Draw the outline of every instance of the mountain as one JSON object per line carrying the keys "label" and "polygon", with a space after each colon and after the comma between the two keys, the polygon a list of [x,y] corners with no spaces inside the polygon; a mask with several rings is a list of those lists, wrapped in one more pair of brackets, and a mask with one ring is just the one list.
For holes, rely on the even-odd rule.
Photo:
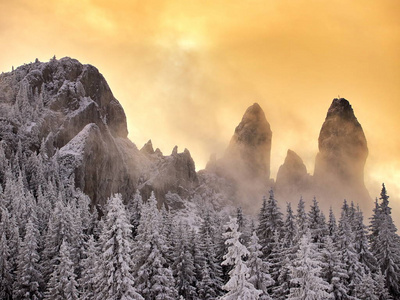
{"label": "mountain", "polygon": [[[139,150],[134,143],[127,138],[128,133],[125,112],[113,95],[105,79],[95,67],[82,64],[76,60],[67,57],[59,60],[53,59],[46,63],[36,62],[21,66],[11,72],[0,74],[0,137],[6,157],[11,157],[13,152],[21,152],[19,161],[38,153],[48,158],[58,171],[57,180],[66,184],[71,182],[91,198],[92,204],[102,205],[110,195],[120,192],[126,200],[132,198],[136,190],[140,190],[146,200],[153,190],[160,204],[165,202],[171,208],[183,208],[187,200],[200,195],[219,206],[229,203],[240,206],[251,212],[259,208],[261,198],[269,188],[275,189],[278,197],[285,201],[296,201],[302,196],[309,200],[315,195],[322,204],[339,206],[344,198],[361,203],[371,201],[364,184],[364,166],[368,153],[366,138],[350,104],[346,99],[334,99],[322,126],[319,138],[319,152],[316,158],[314,176],[309,175],[301,158],[289,149],[284,164],[280,167],[275,184],[270,177],[272,131],[264,112],[256,102],[247,109],[238,125],[222,158],[212,157],[205,170],[197,172],[190,151],[186,149],[180,154],[176,146],[170,155],[163,155],[159,149],[154,150],[151,140]],[[21,169],[26,168],[19,162]]]}
{"label": "mountain", "polygon": [[84,65],[74,59],[66,57],[59,60],[53,59],[47,63],[36,62],[19,67],[12,72],[0,74],[0,111],[2,117],[0,121],[0,138],[6,148],[5,152],[10,153],[17,149],[19,142],[27,155],[43,150],[48,157],[53,157],[59,166],[62,181],[74,180],[76,186],[90,196],[93,204],[103,204],[112,193],[120,192],[127,198],[131,197],[136,189],[144,189],[146,197],[150,190],[154,190],[162,202],[167,191],[175,192],[182,197],[186,197],[193,184],[197,182],[194,163],[188,150],[165,157],[159,152],[139,151],[134,143],[127,138],[128,133],[125,113],[121,105],[113,95],[106,81],[96,68],[90,65]]}

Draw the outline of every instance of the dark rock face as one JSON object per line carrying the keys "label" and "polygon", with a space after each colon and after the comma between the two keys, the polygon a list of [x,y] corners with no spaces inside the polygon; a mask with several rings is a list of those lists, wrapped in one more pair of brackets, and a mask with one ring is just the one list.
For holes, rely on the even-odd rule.
{"label": "dark rock face", "polygon": [[270,163],[271,147],[272,131],[263,111],[259,105],[255,103],[247,109],[240,123],[236,128],[233,136],[223,158],[220,161],[220,167],[223,173],[226,169],[230,175],[235,179],[241,179],[245,178],[251,180],[268,180],[270,176]]}
{"label": "dark rock face", "polygon": [[314,181],[316,189],[324,198],[335,198],[337,202],[346,198],[355,202],[362,202],[370,199],[369,195],[364,184],[364,167],[368,154],[367,142],[362,128],[356,117],[350,103],[345,99],[342,98],[338,99],[334,99],[329,109],[324,123],[321,129],[319,139],[319,153],[317,154],[314,175]]}
{"label": "dark rock face", "polygon": [[298,200],[300,196],[308,194],[311,187],[311,176],[307,173],[307,169],[302,160],[294,151],[288,149],[287,155],[285,159],[284,164],[280,166],[277,174],[275,187],[277,195],[284,199],[289,200]]}

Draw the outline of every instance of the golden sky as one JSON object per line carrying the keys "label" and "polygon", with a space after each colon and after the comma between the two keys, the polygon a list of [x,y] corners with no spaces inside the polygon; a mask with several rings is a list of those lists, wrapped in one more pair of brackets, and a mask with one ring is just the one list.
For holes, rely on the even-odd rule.
{"label": "golden sky", "polygon": [[396,213],[400,212],[400,1],[396,0],[240,0],[56,0],[0,0],[0,71],[10,71],[12,67],[36,60],[47,61],[54,55],[58,58],[69,56],[96,66],[105,77],[114,93],[125,109],[131,139],[139,148],[149,139],[166,154],[170,153],[174,145],[190,150],[199,170],[204,167],[211,152],[222,154],[246,108],[256,101],[262,106],[273,131],[272,160],[271,173],[274,177],[289,147],[301,156],[312,174],[317,147],[318,134],[332,99],[339,95],[350,101],[367,137],[370,153],[366,168],[366,181],[372,197],[378,196],[381,182],[385,182],[394,202]]}

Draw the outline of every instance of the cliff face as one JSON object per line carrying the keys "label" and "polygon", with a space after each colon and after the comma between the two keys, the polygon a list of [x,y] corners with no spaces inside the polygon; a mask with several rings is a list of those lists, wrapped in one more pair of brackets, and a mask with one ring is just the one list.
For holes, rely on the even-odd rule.
{"label": "cliff face", "polygon": [[187,181],[196,180],[194,164],[188,152],[181,155],[184,159],[159,155],[156,160],[149,157],[152,148],[151,143],[142,153],[127,137],[128,131],[124,110],[113,95],[106,81],[96,68],[90,65],[83,65],[76,60],[67,57],[59,60],[53,59],[47,63],[37,62],[22,66],[10,73],[0,75],[0,110],[2,117],[0,121],[0,137],[10,152],[21,143],[23,148],[37,153],[41,147],[47,151],[46,155],[56,159],[60,167],[61,179],[67,181],[73,176],[76,186],[82,189],[92,200],[93,204],[102,204],[112,193],[121,192],[128,199],[137,188],[143,187],[143,183],[152,179],[152,188],[161,195],[159,199],[162,200],[172,183],[154,175],[155,165],[172,163],[178,170],[174,176],[173,185],[187,187]]}
{"label": "cliff face", "polygon": [[338,99],[334,99],[328,111],[325,121],[322,126],[318,140],[319,146],[319,153],[317,154],[314,175],[314,181],[315,187],[319,194],[329,198],[335,198],[341,200],[345,198],[353,200],[360,203],[370,198],[364,184],[364,168],[368,153],[367,142],[362,128],[356,117],[350,103],[345,99],[342,98]]}

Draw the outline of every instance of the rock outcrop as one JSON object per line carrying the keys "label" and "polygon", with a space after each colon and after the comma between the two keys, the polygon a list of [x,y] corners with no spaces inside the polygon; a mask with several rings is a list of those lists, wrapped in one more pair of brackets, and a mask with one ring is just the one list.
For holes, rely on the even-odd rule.
{"label": "rock outcrop", "polygon": [[213,155],[207,166],[207,170],[231,181],[236,188],[236,200],[243,206],[254,206],[251,202],[260,197],[270,183],[270,165],[271,147],[272,131],[263,111],[259,104],[255,103],[247,109],[243,116],[242,120],[236,128],[233,136],[228,147],[225,152],[224,156],[217,161]]}
{"label": "rock outcrop", "polygon": [[154,151],[150,140],[141,151],[127,138],[128,133],[125,112],[113,95],[105,79],[95,67],[82,64],[75,59],[65,58],[58,60],[54,58],[47,63],[36,62],[19,67],[12,72],[0,75],[0,140],[5,142],[6,152],[15,151],[20,142],[22,148],[37,153],[40,148],[45,149],[47,157],[55,157],[60,166],[61,180],[68,182],[73,178],[77,187],[90,196],[93,204],[103,204],[110,195],[117,192],[122,193],[125,199],[129,199],[137,188],[142,187],[146,195],[148,186],[155,190],[161,203],[169,189],[181,197],[186,189],[197,180],[193,161],[188,150],[181,154],[175,153],[170,156],[163,156],[159,150]]}
{"label": "rock outcrop", "polygon": [[227,176],[231,177],[235,180],[247,179],[250,180],[268,180],[270,176],[270,163],[271,147],[272,131],[263,111],[258,103],[255,103],[247,109],[240,123],[236,128],[233,136],[223,158],[218,163],[218,172]]}
{"label": "rock outcrop", "polygon": [[[183,153],[178,153],[177,147],[174,147],[172,154],[169,156],[161,156],[155,152],[152,154],[148,154],[151,161],[152,161],[151,170],[145,174],[143,179],[139,187],[142,193],[142,195],[145,199],[149,197],[153,190],[157,199],[164,199],[164,198],[168,192],[179,195],[180,197],[185,198],[189,197],[198,184],[198,180],[194,162],[188,150],[186,148]],[[174,197],[170,197],[167,199],[171,199]]]}
{"label": "rock outcrop", "polygon": [[287,200],[296,201],[302,196],[308,195],[310,191],[311,185],[311,177],[308,173],[305,165],[300,157],[292,150],[288,150],[287,155],[285,159],[284,164],[280,166],[277,174],[275,188],[277,196],[281,197],[281,198]]}
{"label": "rock outcrop", "polygon": [[362,128],[355,115],[350,103],[343,98],[333,100],[321,129],[318,141],[319,145],[319,153],[317,154],[314,175],[314,183],[316,191],[320,198],[333,199],[340,203],[345,198],[362,204],[366,200],[371,200],[364,184],[364,168],[368,153],[367,142]]}

